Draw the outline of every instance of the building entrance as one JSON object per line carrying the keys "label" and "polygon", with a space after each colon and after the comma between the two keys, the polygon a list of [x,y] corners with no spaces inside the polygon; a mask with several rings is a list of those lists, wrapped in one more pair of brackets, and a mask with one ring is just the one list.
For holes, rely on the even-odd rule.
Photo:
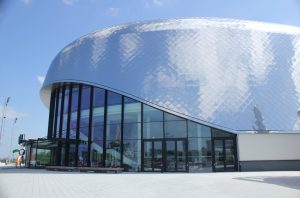
{"label": "building entrance", "polygon": [[148,172],[187,172],[187,139],[182,138],[178,139],[159,139],[143,140],[143,161],[142,170]]}
{"label": "building entrance", "polygon": [[236,154],[237,156],[236,147],[236,143],[234,138],[214,138],[213,141],[213,171],[217,172],[232,171],[236,171],[237,169],[237,159]]}

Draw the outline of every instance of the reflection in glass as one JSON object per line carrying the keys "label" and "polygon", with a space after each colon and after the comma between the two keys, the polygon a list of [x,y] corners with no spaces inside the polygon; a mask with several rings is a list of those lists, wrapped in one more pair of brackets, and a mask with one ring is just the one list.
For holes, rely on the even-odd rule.
{"label": "reflection in glass", "polygon": [[84,144],[79,144],[78,151],[78,166],[80,167],[84,167],[88,165],[88,144],[82,143]]}
{"label": "reflection in glass", "polygon": [[52,105],[53,110],[52,108],[53,113],[52,118],[52,124],[51,122],[52,126],[52,130],[50,134],[51,135],[49,136],[54,138],[55,130],[56,132],[55,125],[55,120],[56,114],[55,109],[56,111],[56,104],[57,106],[56,101],[57,101],[56,99],[57,95],[57,91],[59,89],[57,89],[53,91],[52,90],[52,95],[53,95],[55,96],[52,96],[53,102],[53,107]]}
{"label": "reflection in glass", "polygon": [[75,166],[75,151],[76,145],[74,144],[69,144],[69,166]]}
{"label": "reflection in glass", "polygon": [[62,95],[62,89],[63,88],[59,89],[59,99],[57,113],[57,118],[56,133],[56,138],[59,138],[59,134],[60,120],[61,111]]}
{"label": "reflection in glass", "polygon": [[186,122],[185,120],[183,121],[169,121],[165,122],[165,137],[175,138],[180,137],[187,137],[187,133],[186,130],[187,130],[186,126]]}
{"label": "reflection in glass", "polygon": [[153,159],[152,163],[153,167],[153,171],[157,171],[161,172],[163,169],[163,160],[162,141],[154,141],[153,148]]}
{"label": "reflection in glass", "polygon": [[186,146],[186,141],[181,140],[177,140],[176,143],[176,153],[177,151],[176,155],[177,159],[176,163],[177,163],[176,165],[177,171],[186,171],[186,148],[187,144]]}
{"label": "reflection in glass", "polygon": [[76,135],[77,121],[77,117],[78,111],[77,113],[78,105],[78,98],[79,86],[77,85],[73,85],[72,87],[72,91],[71,108],[71,114],[70,119],[71,117],[70,124],[70,134],[69,138],[72,139],[76,139]]}
{"label": "reflection in glass", "polygon": [[90,90],[91,90],[89,86],[82,86],[81,104],[80,119],[80,127],[79,131],[80,137],[79,135],[80,140],[84,140],[87,141],[88,139],[88,132],[89,134],[88,128],[89,124],[90,102]]}
{"label": "reflection in glass", "polygon": [[224,140],[225,142],[225,150],[226,160],[225,158],[226,165],[226,169],[234,169],[235,167],[235,163],[234,165],[235,160],[234,143],[233,139],[228,139]]}
{"label": "reflection in glass", "polygon": [[143,107],[143,122],[162,122],[163,120],[163,111],[161,111],[157,109],[144,104]]}
{"label": "reflection in glass", "polygon": [[213,128],[212,129],[212,136],[215,137],[235,137],[235,134],[229,133],[222,130],[217,129]]}
{"label": "reflection in glass", "polygon": [[141,161],[140,162],[141,156],[141,140],[125,140],[127,139],[123,140],[123,150],[124,148],[123,155],[123,165],[126,170],[131,171],[140,171]]}
{"label": "reflection in glass", "polygon": [[63,113],[62,129],[62,138],[66,138],[67,129],[68,113],[68,107],[69,99],[69,95],[70,89],[69,91],[69,86],[65,86],[64,97]]}
{"label": "reflection in glass", "polygon": [[189,137],[200,138],[205,137],[210,138],[211,136],[211,128],[194,122],[190,121],[188,123],[188,135]]}
{"label": "reflection in glass", "polygon": [[144,139],[151,138],[163,138],[163,122],[148,122],[143,124],[143,137]]}
{"label": "reflection in glass", "polygon": [[143,145],[144,147],[144,152],[143,156],[144,160],[144,164],[143,165],[144,171],[152,171],[152,155],[153,157],[152,148],[152,142],[150,141],[146,141],[146,143],[145,141]]}
{"label": "reflection in glass", "polygon": [[109,140],[121,140],[121,124],[109,124],[111,125],[107,125],[106,128],[107,133],[106,134],[106,139]]}
{"label": "reflection in glass", "polygon": [[123,138],[126,139],[141,139],[141,123],[124,123],[123,126]]}
{"label": "reflection in glass", "polygon": [[124,123],[128,123],[141,122],[141,103],[129,98],[125,97],[124,98]]}
{"label": "reflection in glass", "polygon": [[103,165],[103,140],[95,140],[97,141],[93,141],[93,143],[91,145],[91,166],[94,167],[102,167]]}
{"label": "reflection in glass", "polygon": [[105,91],[102,89],[98,88],[94,88],[93,107],[92,126],[92,141],[102,140],[103,139],[104,121],[104,115],[105,97]]}
{"label": "reflection in glass", "polygon": [[108,167],[120,167],[121,165],[121,155],[120,140],[107,140],[106,143],[106,159],[105,166]]}
{"label": "reflection in glass", "polygon": [[184,121],[186,120],[182,118],[171,114],[169,113],[164,113],[164,121]]}
{"label": "reflection in glass", "polygon": [[166,141],[166,167],[167,171],[176,171],[176,162],[175,151],[176,151],[175,147],[176,141]]}
{"label": "reflection in glass", "polygon": [[121,117],[122,103],[122,99],[121,95],[112,92],[108,92],[107,95],[107,124],[112,124],[121,123]]}
{"label": "reflection in glass", "polygon": [[223,144],[223,140],[214,140],[214,149],[215,157],[214,155],[215,159],[214,166],[217,171],[224,171],[225,169],[225,160],[224,162],[225,158],[224,159],[225,155],[223,148],[224,146]]}
{"label": "reflection in glass", "polygon": [[209,138],[189,138],[188,140],[189,144],[188,148],[189,148],[188,156],[189,164],[189,171],[192,172],[211,172],[212,170],[211,147],[211,139]]}

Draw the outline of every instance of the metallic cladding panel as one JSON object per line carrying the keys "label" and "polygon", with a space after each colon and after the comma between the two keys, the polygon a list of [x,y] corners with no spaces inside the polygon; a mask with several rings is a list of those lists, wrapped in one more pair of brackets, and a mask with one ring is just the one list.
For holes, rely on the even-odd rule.
{"label": "metallic cladding panel", "polygon": [[296,113],[300,108],[300,28],[266,23],[225,19],[191,18],[193,19],[180,19],[128,24],[100,30],[80,38],[66,47],[56,56],[49,69],[41,93],[42,98],[45,102],[52,83],[71,81],[78,82],[86,82],[111,88],[137,97],[144,101],[211,123],[235,130],[300,130],[300,120]]}

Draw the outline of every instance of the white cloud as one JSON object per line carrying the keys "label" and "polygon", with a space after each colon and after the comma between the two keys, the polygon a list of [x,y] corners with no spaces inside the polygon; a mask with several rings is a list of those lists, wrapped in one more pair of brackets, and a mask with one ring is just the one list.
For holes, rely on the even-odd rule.
{"label": "white cloud", "polygon": [[41,76],[39,75],[38,74],[37,79],[41,85],[43,85],[45,78],[45,76]]}
{"label": "white cloud", "polygon": [[[6,118],[7,119],[13,119],[18,118],[18,119],[20,118],[30,116],[26,113],[16,111],[13,107],[9,107],[9,105],[6,109],[6,114],[5,112]],[[3,112],[3,106],[1,106],[0,109],[1,114],[1,118],[2,118]]]}
{"label": "white cloud", "polygon": [[108,16],[110,16],[115,17],[119,15],[119,9],[114,7],[110,7],[106,12],[105,14]]}
{"label": "white cloud", "polygon": [[22,0],[20,1],[26,4],[28,4],[32,3],[32,0]]}
{"label": "white cloud", "polygon": [[79,0],[62,0],[62,2],[66,5],[72,5],[78,1]]}

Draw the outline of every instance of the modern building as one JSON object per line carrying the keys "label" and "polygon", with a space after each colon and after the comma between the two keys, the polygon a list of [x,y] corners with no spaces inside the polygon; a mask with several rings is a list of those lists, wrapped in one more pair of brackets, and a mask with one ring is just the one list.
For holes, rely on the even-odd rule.
{"label": "modern building", "polygon": [[[300,137],[296,132],[300,129],[300,121],[297,114],[300,109],[300,28],[259,22],[208,18],[187,18],[135,23],[115,26],[91,33],[76,40],[64,48],[55,58],[50,67],[41,91],[42,102],[49,108],[49,125],[47,139],[39,142],[51,157],[48,164],[62,166],[113,167],[122,167],[128,171],[191,172],[258,170],[262,165],[266,169],[281,161],[283,165],[273,169],[281,169],[288,164],[294,164],[285,169],[295,169],[300,162],[299,146],[295,142],[290,150],[296,153],[289,158],[281,158],[284,154],[270,159],[255,149],[255,140],[249,145],[245,137],[251,138],[254,133],[264,133],[266,141],[271,140],[271,131],[292,132],[281,135]],[[253,133],[244,136],[236,137],[246,132]],[[259,152],[263,157],[254,157]],[[33,140],[31,146],[39,143]],[[263,148],[263,144],[256,148]]]}

